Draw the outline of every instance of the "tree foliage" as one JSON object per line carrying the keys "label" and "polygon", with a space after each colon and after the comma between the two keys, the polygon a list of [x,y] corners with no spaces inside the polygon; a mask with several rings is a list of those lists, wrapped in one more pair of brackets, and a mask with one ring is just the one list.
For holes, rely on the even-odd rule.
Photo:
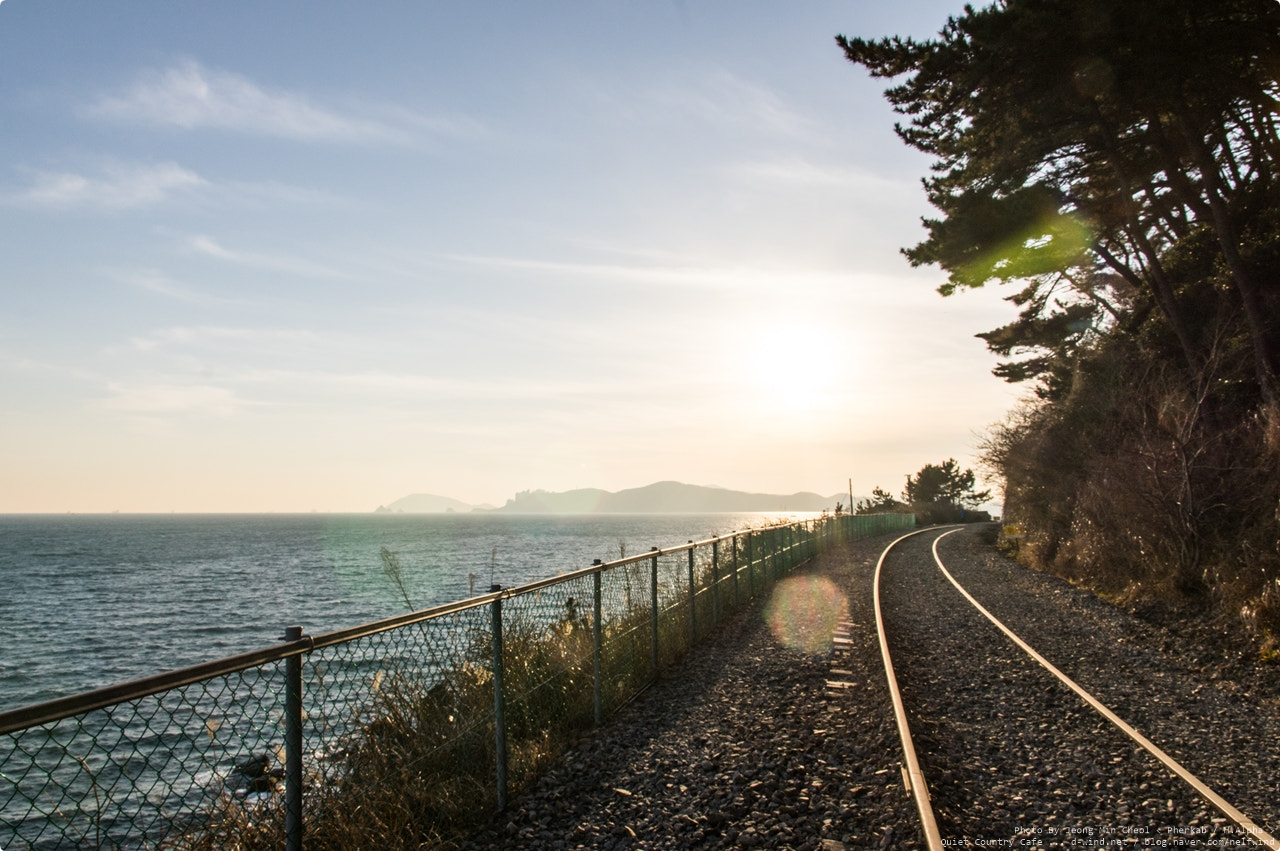
{"label": "tree foliage", "polygon": [[[1006,380],[1030,382],[1036,393],[988,435],[982,463],[1003,485],[1005,518],[1021,526],[1020,555],[1031,562],[1112,593],[1208,602],[1233,613],[1280,648],[1280,382],[1280,3],[1269,0],[1000,0],[950,18],[933,40],[837,38],[848,59],[891,83],[885,96],[903,118],[896,129],[902,141],[934,158],[924,189],[938,216],[924,219],[926,238],[903,253],[914,266],[936,265],[946,272],[942,295],[991,284],[1009,285],[1019,313],[1014,322],[979,335],[1002,360],[994,372]],[[908,480],[910,502],[929,485],[932,474]]]}
{"label": "tree foliage", "polygon": [[975,471],[967,469],[962,470],[954,458],[938,464],[926,464],[914,476],[908,475],[901,502],[879,486],[873,487],[872,498],[858,501],[855,513],[863,514],[889,512],[914,512],[920,522],[950,522],[964,517],[967,512],[990,500],[990,491],[977,491]]}
{"label": "tree foliage", "polygon": [[[907,77],[885,93],[907,122],[896,127],[904,142],[936,158],[925,191],[943,216],[925,221],[929,238],[904,252],[913,265],[937,264],[949,273],[942,294],[995,282],[1018,282],[1014,300],[1023,310],[1016,322],[983,336],[999,355],[1031,354],[999,371],[1008,380],[1043,378],[1101,332],[1130,333],[1154,311],[1178,354],[1192,372],[1204,364],[1221,316],[1238,315],[1240,337],[1251,353],[1255,391],[1270,399],[1276,393],[1275,229],[1259,231],[1258,208],[1276,206],[1275,162],[1280,145],[1275,116],[1280,49],[1280,5],[1270,0],[1006,0],[950,18],[935,40],[838,38],[847,56],[879,78]],[[1167,253],[1185,239],[1211,243],[1220,275],[1209,312],[1201,311],[1189,284],[1168,267]]]}
{"label": "tree foliage", "polygon": [[908,507],[899,501],[891,494],[879,486],[875,486],[872,491],[872,496],[868,499],[858,500],[855,506],[855,513],[860,514],[893,513],[903,512]]}
{"label": "tree foliage", "polygon": [[939,503],[960,508],[973,508],[989,500],[991,496],[989,491],[975,491],[976,477],[974,471],[969,469],[961,470],[954,457],[940,464],[926,464],[914,477],[908,476],[903,494],[904,501],[912,505]]}

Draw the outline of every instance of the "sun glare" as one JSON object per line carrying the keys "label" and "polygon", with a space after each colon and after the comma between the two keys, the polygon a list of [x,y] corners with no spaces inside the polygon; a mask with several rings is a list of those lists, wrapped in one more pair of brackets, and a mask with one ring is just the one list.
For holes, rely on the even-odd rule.
{"label": "sun glare", "polygon": [[775,637],[787,648],[811,654],[828,652],[837,627],[847,615],[847,600],[834,583],[824,577],[798,576],[781,581],[775,588],[766,611],[766,620]]}
{"label": "sun glare", "polygon": [[766,327],[751,335],[747,342],[748,352],[743,359],[744,371],[742,380],[756,387],[769,389],[770,409],[782,414],[808,413],[826,406],[837,389],[836,384],[840,371],[840,348],[832,337],[816,326],[795,324],[778,327]]}

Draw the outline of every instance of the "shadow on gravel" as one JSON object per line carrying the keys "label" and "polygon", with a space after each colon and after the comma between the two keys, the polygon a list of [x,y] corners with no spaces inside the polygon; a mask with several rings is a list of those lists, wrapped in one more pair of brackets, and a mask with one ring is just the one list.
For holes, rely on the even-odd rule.
{"label": "shadow on gravel", "polygon": [[[823,554],[780,586],[778,595],[745,607],[610,722],[586,737],[462,848],[589,849],[709,849],[751,847],[823,851],[840,848],[917,848],[915,818],[898,772],[899,748],[876,642],[870,583],[876,557],[891,536],[855,542]],[[842,620],[848,624],[849,643],[833,654],[831,637]],[[839,690],[827,687],[831,679],[842,681]]]}

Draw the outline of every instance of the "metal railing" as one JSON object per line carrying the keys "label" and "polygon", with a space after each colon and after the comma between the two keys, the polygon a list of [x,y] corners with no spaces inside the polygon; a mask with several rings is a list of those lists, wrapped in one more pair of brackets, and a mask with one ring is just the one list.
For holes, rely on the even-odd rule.
{"label": "metal railing", "polygon": [[750,530],[590,566],[574,573],[336,632],[311,637],[292,626],[277,646],[0,714],[0,850],[69,848],[289,848],[313,847],[404,846],[466,831],[505,806],[508,794],[534,779],[579,732],[592,727],[637,695],[667,665],[711,632],[725,615],[833,543],[915,526],[912,515],[840,515]]}

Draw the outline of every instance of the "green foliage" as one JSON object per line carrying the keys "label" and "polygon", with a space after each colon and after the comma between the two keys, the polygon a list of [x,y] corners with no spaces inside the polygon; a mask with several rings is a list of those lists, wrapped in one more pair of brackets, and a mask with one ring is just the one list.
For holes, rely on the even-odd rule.
{"label": "green foliage", "polygon": [[[1251,349],[1255,393],[1274,399],[1277,343],[1273,251],[1275,227],[1253,232],[1238,213],[1260,202],[1273,210],[1280,136],[1273,114],[1280,63],[1280,5],[1266,0],[1008,0],[951,18],[934,40],[837,38],[847,57],[879,77],[899,80],[885,96],[909,121],[896,129],[904,142],[936,158],[925,190],[942,217],[925,221],[929,238],[904,252],[914,265],[937,264],[949,274],[942,294],[991,282],[1020,282],[1019,321],[984,336],[999,355],[1031,354],[1026,360],[1003,365],[997,373],[1010,380],[1045,379],[1051,394],[1067,392],[1071,371],[1055,369],[1055,361],[1072,361],[1097,333],[1133,334],[1153,315],[1171,334],[1184,367],[1197,371],[1211,354],[1215,330],[1203,322],[1231,311]],[[1199,232],[1208,235],[1225,287],[1214,291],[1218,305],[1199,311],[1164,265],[1167,251]]]}
{"label": "green foliage", "polygon": [[941,295],[950,295],[962,287],[981,287],[990,282],[1004,283],[1079,268],[1087,263],[1091,234],[1089,228],[1075,216],[1063,213],[1061,198],[1041,184],[1021,188],[1006,196],[964,194],[948,201],[948,218],[939,220],[925,220],[932,236],[929,240],[903,252],[914,266],[938,265],[951,272],[949,281],[940,288]]}

